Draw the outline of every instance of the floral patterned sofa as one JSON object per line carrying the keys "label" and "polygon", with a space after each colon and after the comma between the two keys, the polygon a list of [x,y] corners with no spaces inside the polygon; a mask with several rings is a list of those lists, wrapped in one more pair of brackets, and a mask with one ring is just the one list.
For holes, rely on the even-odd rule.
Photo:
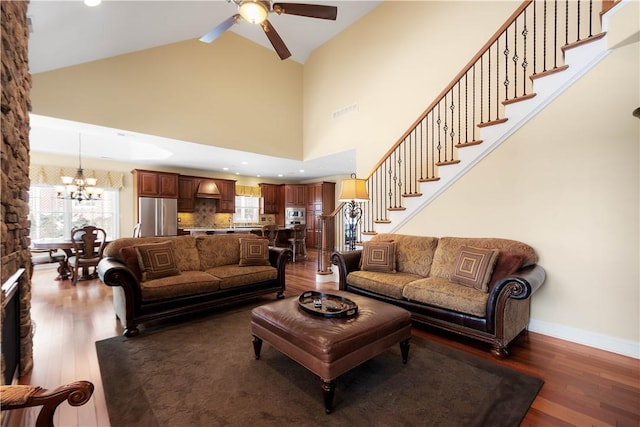
{"label": "floral patterned sofa", "polygon": [[498,358],[507,357],[509,343],[528,327],[530,312],[530,297],[545,281],[545,270],[537,264],[538,258],[532,247],[518,241],[496,238],[429,237],[394,234],[379,234],[363,244],[363,248],[355,251],[332,253],[332,261],[339,269],[339,289],[383,300],[411,311],[413,321],[429,325],[492,344],[491,353]]}
{"label": "floral patterned sofa", "polygon": [[267,240],[251,234],[232,233],[223,235],[121,238],[109,243],[104,250],[104,257],[98,265],[99,278],[107,285],[113,287],[113,301],[116,314],[123,324],[125,336],[134,336],[139,333],[138,324],[150,321],[210,309],[274,292],[278,298],[282,298],[285,290],[285,265],[291,258],[291,249],[270,247]]}

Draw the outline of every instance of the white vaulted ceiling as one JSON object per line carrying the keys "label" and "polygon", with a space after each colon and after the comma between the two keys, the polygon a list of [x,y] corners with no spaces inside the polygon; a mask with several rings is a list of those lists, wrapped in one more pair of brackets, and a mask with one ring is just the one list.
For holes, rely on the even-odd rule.
{"label": "white vaulted ceiling", "polygon": [[[104,0],[98,7],[87,7],[80,0],[68,1],[32,0],[27,11],[32,30],[29,41],[29,56],[30,72],[34,74],[181,41],[198,38],[236,12],[236,4],[222,0],[198,1],[128,1]],[[77,155],[78,134],[83,131],[83,156],[105,158],[136,163],[217,170],[217,165],[211,165],[212,158],[228,165],[234,159],[241,174],[271,176],[284,172],[290,179],[311,179],[324,176],[350,173],[355,170],[355,153],[346,153],[304,162],[224,149],[94,126],[32,115],[31,149],[35,152],[55,152],[59,154]],[[338,6],[338,19],[331,21],[287,15],[270,14],[269,19],[293,54],[289,61],[305,62],[311,52],[379,5],[382,1],[346,1],[288,0],[292,2]],[[274,50],[260,27],[242,22],[233,26],[230,30],[269,49]],[[118,149],[126,138],[135,145],[127,150]],[[240,158],[253,165],[249,170],[242,171]],[[140,156],[135,153],[154,152],[155,156]],[[197,153],[198,157],[181,155],[186,152]],[[210,159],[205,167],[201,159]]]}

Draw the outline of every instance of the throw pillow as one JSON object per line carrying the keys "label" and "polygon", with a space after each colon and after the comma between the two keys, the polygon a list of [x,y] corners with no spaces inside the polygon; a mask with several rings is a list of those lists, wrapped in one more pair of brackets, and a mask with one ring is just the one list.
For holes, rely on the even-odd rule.
{"label": "throw pillow", "polygon": [[488,284],[496,262],[499,252],[497,249],[486,249],[462,246],[459,251],[456,259],[454,272],[451,277],[451,281],[465,286],[472,287],[476,289],[488,292]]}
{"label": "throw pillow", "polygon": [[180,273],[176,263],[174,252],[174,244],[170,241],[160,243],[144,244],[134,246],[136,250],[139,264],[142,275],[142,281],[146,281],[154,279],[176,275]]}
{"label": "throw pillow", "polygon": [[499,280],[516,272],[521,266],[524,259],[522,255],[509,252],[500,251],[496,264],[489,282],[489,292]]}
{"label": "throw pillow", "polygon": [[269,258],[268,240],[261,238],[239,238],[240,246],[240,258],[239,265],[243,266],[270,265]]}
{"label": "throw pillow", "polygon": [[369,241],[363,243],[363,248],[361,256],[360,269],[366,271],[391,272],[396,273],[396,244],[392,241]]}
{"label": "throw pillow", "polygon": [[142,275],[140,268],[136,249],[132,246],[126,246],[119,249],[120,258],[127,268],[132,271],[138,281],[141,281]]}

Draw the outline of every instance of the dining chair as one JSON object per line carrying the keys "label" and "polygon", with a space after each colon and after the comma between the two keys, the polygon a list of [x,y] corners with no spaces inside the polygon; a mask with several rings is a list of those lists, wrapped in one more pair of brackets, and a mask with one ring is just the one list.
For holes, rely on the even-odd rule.
{"label": "dining chair", "polygon": [[103,255],[103,251],[106,244],[106,233],[104,229],[93,226],[86,226],[72,230],[71,239],[73,255],[69,257],[68,264],[72,274],[72,284],[75,286],[80,276],[79,269],[83,271],[83,276],[88,276],[88,271],[89,267],[94,267],[94,271],[90,277],[96,277],[96,268]]}
{"label": "dining chair", "polygon": [[297,258],[301,257],[306,259],[307,255],[306,242],[306,225],[302,224],[293,225],[292,234],[288,241],[293,252],[293,257],[292,261],[295,262]]}
{"label": "dining chair", "polygon": [[0,386],[0,409],[3,411],[34,407],[41,407],[38,413],[35,423],[35,427],[54,427],[54,417],[57,407],[66,400],[71,406],[80,406],[88,402],[94,391],[94,384],[88,381],[76,381],[71,383],[51,389],[45,389],[38,386],[28,385],[4,385]]}

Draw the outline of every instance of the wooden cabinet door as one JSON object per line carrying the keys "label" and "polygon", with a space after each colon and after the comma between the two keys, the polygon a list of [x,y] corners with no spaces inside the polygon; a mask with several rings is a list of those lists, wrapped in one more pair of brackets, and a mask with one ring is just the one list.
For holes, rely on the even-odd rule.
{"label": "wooden cabinet door", "polygon": [[193,177],[180,176],[178,180],[178,212],[194,212],[195,206],[195,194],[199,180]]}
{"label": "wooden cabinet door", "polygon": [[178,174],[158,173],[158,180],[159,196],[167,198],[178,198]]}
{"label": "wooden cabinet door", "polygon": [[143,197],[158,197],[159,192],[158,183],[158,178],[157,173],[148,171],[136,170],[134,172],[134,176],[137,182],[137,195]]}
{"label": "wooden cabinet door", "polygon": [[178,198],[178,174],[141,170],[137,169],[133,171],[137,192],[136,196],[141,197],[155,197]]}
{"label": "wooden cabinet door", "polygon": [[221,197],[219,201],[218,206],[217,213],[235,213],[235,181],[227,180],[215,180],[216,183],[221,193]]}
{"label": "wooden cabinet door", "polygon": [[306,185],[301,185],[295,184],[293,185],[285,185],[285,207],[305,207],[306,201]]}
{"label": "wooden cabinet door", "polygon": [[279,201],[279,185],[269,184],[260,184],[261,190],[261,195],[263,199],[263,214],[277,214],[280,212]]}

